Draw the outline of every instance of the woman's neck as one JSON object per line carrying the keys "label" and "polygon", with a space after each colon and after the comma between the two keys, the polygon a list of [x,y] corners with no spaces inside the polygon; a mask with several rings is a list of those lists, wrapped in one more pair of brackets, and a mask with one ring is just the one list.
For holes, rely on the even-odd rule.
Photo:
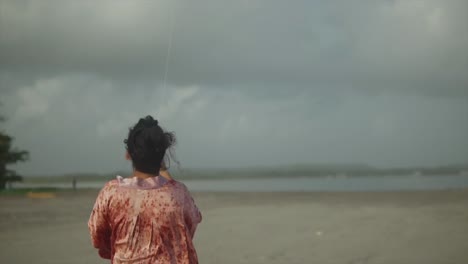
{"label": "woman's neck", "polygon": [[146,173],[145,173],[135,170],[134,169],[133,175],[134,177],[142,179],[146,179],[151,177],[155,177],[159,175],[152,174]]}

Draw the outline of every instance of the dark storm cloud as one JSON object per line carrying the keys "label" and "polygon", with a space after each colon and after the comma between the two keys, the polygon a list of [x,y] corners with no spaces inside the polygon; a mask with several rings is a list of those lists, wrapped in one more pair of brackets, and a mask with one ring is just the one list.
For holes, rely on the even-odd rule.
{"label": "dark storm cloud", "polygon": [[292,86],[308,89],[326,89],[326,85],[367,90],[387,89],[399,91],[412,90],[421,93],[440,95],[468,95],[468,56],[466,50],[468,43],[466,1],[348,1],[300,1],[289,3],[281,1],[206,1],[110,1],[88,2],[62,1],[3,1],[1,5],[0,28],[0,71],[5,72],[25,72],[29,74],[62,74],[79,72],[97,74],[112,79],[163,80],[168,43],[172,31],[173,39],[170,60],[169,81],[176,85],[224,86],[229,85],[246,86]]}

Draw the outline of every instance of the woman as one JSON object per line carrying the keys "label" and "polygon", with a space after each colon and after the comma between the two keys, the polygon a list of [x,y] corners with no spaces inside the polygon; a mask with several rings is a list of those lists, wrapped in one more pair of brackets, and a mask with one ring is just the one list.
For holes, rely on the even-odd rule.
{"label": "woman", "polygon": [[136,263],[140,264],[153,263],[178,263],[191,264],[198,263],[197,255],[192,241],[197,225],[201,220],[201,215],[185,185],[171,178],[164,165],[163,160],[168,149],[175,144],[175,136],[171,133],[165,132],[151,116],[147,116],[131,128],[125,141],[127,150],[125,157],[133,162],[133,177],[125,178],[120,177],[107,183],[101,191],[98,196],[89,220],[88,225],[94,247],[98,249],[99,255],[103,258],[110,259],[112,263]]}

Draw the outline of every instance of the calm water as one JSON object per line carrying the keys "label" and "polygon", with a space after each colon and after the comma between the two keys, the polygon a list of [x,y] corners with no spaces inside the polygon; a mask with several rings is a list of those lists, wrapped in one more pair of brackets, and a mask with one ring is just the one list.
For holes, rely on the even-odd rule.
{"label": "calm water", "polygon": [[[183,182],[188,186],[191,191],[215,191],[228,192],[233,191],[262,192],[273,191],[277,192],[286,191],[384,191],[407,190],[436,190],[451,189],[468,188],[468,175],[443,175],[439,176],[412,176],[362,177],[336,178],[332,177],[324,178],[309,178],[307,177],[299,178],[243,179],[215,180],[184,180]],[[28,187],[39,187],[43,186],[63,188],[71,188],[71,184],[19,184],[15,186]],[[104,182],[78,182],[78,188],[101,188]]]}

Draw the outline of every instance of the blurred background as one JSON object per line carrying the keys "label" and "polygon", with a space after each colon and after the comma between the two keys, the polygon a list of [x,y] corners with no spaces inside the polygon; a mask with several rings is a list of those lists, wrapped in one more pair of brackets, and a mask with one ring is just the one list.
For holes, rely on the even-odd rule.
{"label": "blurred background", "polygon": [[[86,222],[98,190],[117,175],[130,176],[132,167],[126,160],[123,141],[131,125],[150,113],[165,129],[176,132],[178,143],[175,150],[177,162],[171,162],[171,173],[191,189],[206,216],[196,241],[201,263],[357,263],[467,263],[468,256],[468,108],[468,2],[464,0],[290,1],[241,0],[235,1],[138,0],[64,1],[0,0],[0,188],[0,262],[5,263],[75,263],[100,263],[87,238]],[[290,218],[288,226],[281,218]]]}

